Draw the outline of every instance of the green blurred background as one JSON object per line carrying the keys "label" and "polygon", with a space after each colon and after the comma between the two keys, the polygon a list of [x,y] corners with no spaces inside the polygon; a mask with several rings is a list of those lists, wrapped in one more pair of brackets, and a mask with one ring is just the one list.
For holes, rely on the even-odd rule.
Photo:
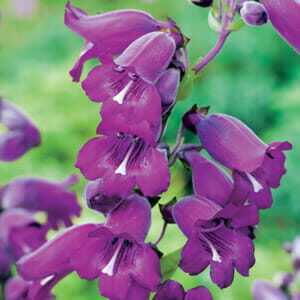
{"label": "green blurred background", "polygon": [[[173,277],[182,282],[186,289],[200,285],[206,285],[211,291],[215,299],[252,299],[250,292],[251,283],[256,279],[261,278],[271,279],[277,270],[290,270],[289,256],[281,249],[281,244],[300,233],[300,206],[299,197],[300,178],[299,174],[300,154],[298,150],[300,146],[300,62],[299,57],[276,33],[270,24],[262,27],[246,27],[230,36],[222,52],[204,70],[191,96],[184,102],[178,103],[170,120],[164,140],[173,144],[179,124],[181,114],[195,103],[201,106],[211,105],[211,112],[220,112],[227,113],[239,118],[247,124],[268,143],[276,140],[292,142],[294,149],[287,154],[287,175],[283,178],[281,187],[273,192],[274,202],[272,209],[262,212],[255,242],[257,262],[250,272],[250,278],[245,278],[236,274],[232,286],[222,291],[210,282],[208,270],[199,276],[189,277],[178,269]],[[18,2],[10,0],[1,0],[0,7],[2,18],[0,28],[0,93],[24,110],[35,122],[41,131],[42,137],[42,146],[32,150],[16,162],[8,164],[0,163],[0,184],[4,184],[17,176],[40,176],[59,181],[72,172],[78,172],[74,166],[78,150],[89,139],[95,136],[95,129],[99,122],[99,105],[89,101],[80,88],[80,84],[72,83],[68,73],[82,49],[83,40],[63,25],[64,0],[38,1],[36,11],[26,16],[21,16],[14,6]],[[184,0],[159,0],[155,1],[127,0],[101,0],[77,1],[73,0],[72,4],[80,7],[91,14],[125,8],[144,9],[158,19],[165,20],[167,14],[175,19],[182,30],[191,40],[188,48],[191,61],[196,60],[198,56],[207,54],[216,41],[217,35],[207,27],[207,10],[193,6]],[[59,300],[100,299],[97,283],[80,280],[75,273],[57,285],[54,292]],[[172,186],[169,192],[164,195],[163,201],[169,201],[173,195],[181,196],[191,193],[190,176],[178,162],[173,168]],[[168,253],[182,246],[186,240],[174,225],[170,225],[167,231],[167,237],[160,243],[160,250]],[[154,241],[160,233],[162,223],[156,207],[153,214],[153,225],[147,240]],[[82,217],[74,223],[93,222],[100,222],[104,219],[97,214],[84,208]],[[80,202],[84,180],[81,175],[82,181],[76,188]],[[85,65],[84,76],[91,67],[95,62],[91,62]],[[192,135],[186,134],[186,141],[197,141]]]}

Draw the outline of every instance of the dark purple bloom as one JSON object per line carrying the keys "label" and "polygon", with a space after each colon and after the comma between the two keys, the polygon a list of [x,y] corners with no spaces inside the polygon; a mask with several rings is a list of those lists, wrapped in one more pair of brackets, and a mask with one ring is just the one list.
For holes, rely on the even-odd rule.
{"label": "dark purple bloom", "polygon": [[108,215],[105,224],[96,225],[88,224],[75,226],[62,232],[35,252],[24,257],[18,262],[19,273],[27,280],[40,280],[64,272],[76,270],[81,278],[93,280],[100,276],[99,284],[101,295],[113,299],[148,299],[151,291],[155,291],[161,280],[159,261],[158,257],[149,245],[144,242],[151,223],[151,208],[147,199],[133,194],[121,204],[118,208]]}
{"label": "dark purple bloom", "polygon": [[[46,235],[49,228],[47,225],[42,225],[36,221],[34,215],[20,208],[16,208],[5,211],[0,215],[0,234],[2,258],[3,261],[2,266],[5,270],[8,264],[15,261],[24,255],[27,254],[41,246],[46,240]],[[8,254],[5,258],[9,258],[8,263],[4,262],[5,257],[4,251]],[[4,273],[2,269],[0,273]]]}
{"label": "dark purple bloom", "polygon": [[36,283],[29,282],[24,280],[20,277],[14,277],[9,279],[5,286],[4,294],[6,300],[50,300],[55,299],[54,295],[48,293],[48,286],[46,283],[45,286],[41,285],[38,287]]}
{"label": "dark purple bloom", "polygon": [[125,115],[127,120],[133,119],[137,122],[145,120],[152,124],[157,124],[161,115],[161,98],[155,84],[169,64],[175,51],[175,43],[166,33],[160,32],[156,32],[147,34],[136,40],[114,61],[112,57],[108,57],[101,59],[102,65],[96,67],[90,71],[86,79],[82,82],[82,86],[89,98],[93,101],[103,103],[101,112],[102,118],[110,118],[117,113]]}
{"label": "dark purple bloom", "polygon": [[0,136],[0,160],[7,162],[15,160],[19,158],[26,153],[30,149],[39,145],[41,141],[40,134],[38,130],[34,124],[22,112],[9,102],[2,100],[0,95],[0,122],[9,130]]}
{"label": "dark purple bloom", "polygon": [[241,275],[245,276],[249,276],[249,269],[253,266],[255,261],[254,254],[254,247],[251,239],[237,230],[258,223],[258,212],[255,206],[251,205],[238,207],[231,204],[224,208],[204,197],[199,195],[184,197],[178,203],[174,205],[173,212],[174,219],[183,233],[188,237],[188,241],[184,247],[181,254],[181,260],[179,265],[182,270],[192,275],[199,274],[210,265],[210,272],[212,281],[222,288],[228,287],[232,283],[234,274],[234,266]]}
{"label": "dark purple bloom", "polygon": [[63,222],[67,226],[72,225],[71,216],[73,215],[80,216],[81,208],[77,202],[77,198],[75,193],[67,190],[68,187],[77,183],[79,179],[76,174],[72,174],[65,180],[59,183],[50,182],[40,178],[19,178],[12,181],[5,187],[2,196],[2,205],[4,209],[19,207],[32,211],[32,212],[43,211],[47,213],[48,223],[53,229],[57,229],[60,222]]}
{"label": "dark purple bloom", "polygon": [[298,0],[276,0],[278,1],[270,0],[261,0],[266,9],[268,13],[271,22],[275,29],[290,45],[292,47],[300,54],[300,22],[299,18],[300,12],[300,4]]}
{"label": "dark purple bloom", "polygon": [[97,211],[105,215],[115,209],[124,199],[118,196],[107,196],[103,191],[103,179],[101,178],[94,181],[90,182],[85,186],[83,195],[83,199],[86,204],[89,208]]}
{"label": "dark purple bloom", "polygon": [[170,182],[170,174],[168,164],[164,154],[148,143],[143,139],[137,136],[120,132],[121,133],[97,137],[87,142],[79,152],[76,165],[88,180],[94,180],[99,178],[103,178],[103,192],[108,196],[112,196],[127,197],[137,184],[145,196],[156,196],[167,190]]}
{"label": "dark purple bloom", "polygon": [[244,1],[240,10],[240,14],[245,23],[249,25],[256,26],[263,25],[267,23],[268,19],[268,15],[266,10],[264,6],[258,2],[246,1],[245,2]]}
{"label": "dark purple bloom", "polygon": [[170,111],[174,105],[175,103],[177,92],[179,86],[180,78],[180,72],[179,70],[174,68],[170,68],[162,74],[156,85],[156,86],[161,97],[162,113],[164,114]]}
{"label": "dark purple bloom", "polygon": [[196,129],[202,145],[209,154],[217,161],[233,171],[233,178],[236,184],[235,193],[236,201],[244,200],[241,194],[248,196],[249,202],[255,203],[258,207],[264,209],[269,208],[272,204],[272,196],[269,188],[277,188],[280,184],[281,177],[286,173],[286,169],[284,168],[285,156],[283,152],[292,148],[291,144],[287,142],[274,142],[268,145],[258,138],[250,128],[237,119],[225,114],[217,114],[206,116],[200,113],[197,113],[198,120],[194,119]]}
{"label": "dark purple bloom", "polygon": [[[145,34],[162,30],[175,34],[174,31],[177,27],[175,23],[169,19],[168,22],[161,22],[157,21],[150,15],[142,11],[134,10],[118,10],[106,13],[103,13],[91,16],[82,10],[71,5],[68,0],[66,7],[65,14],[65,25],[71,30],[85,39],[84,49],[78,60],[70,73],[73,78],[73,81],[79,81],[82,71],[83,65],[88,59],[99,57],[106,53],[116,56],[121,54],[131,43]],[[176,34],[177,39],[182,39],[183,37],[180,31]]]}
{"label": "dark purple bloom", "polygon": [[251,291],[253,296],[255,300],[266,300],[270,299],[275,300],[287,300],[289,299],[287,295],[281,290],[277,288],[267,281],[263,280],[256,280],[252,286],[252,290]]}
{"label": "dark purple bloom", "polygon": [[186,292],[184,290],[181,284],[176,281],[172,280],[167,280],[158,288],[157,292],[154,297],[153,300],[213,300],[211,294],[207,288],[203,286],[201,286],[191,289]]}

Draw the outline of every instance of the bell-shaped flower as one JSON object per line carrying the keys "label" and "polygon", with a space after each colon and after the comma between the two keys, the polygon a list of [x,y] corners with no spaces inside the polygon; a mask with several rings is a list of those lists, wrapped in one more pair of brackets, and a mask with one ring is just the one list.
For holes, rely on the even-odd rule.
{"label": "bell-shaped flower", "polygon": [[269,18],[272,24],[275,29],[289,45],[295,49],[300,54],[300,21],[299,17],[300,13],[300,4],[299,0],[276,0],[278,1],[270,0],[262,0],[262,2],[268,12]]}
{"label": "bell-shaped flower", "polygon": [[253,283],[251,290],[252,296],[253,296],[255,300],[266,300],[270,299],[275,300],[287,300],[291,299],[284,293],[284,291],[272,285],[272,284],[265,280],[258,280]]}
{"label": "bell-shaped flower", "polygon": [[151,15],[139,10],[118,10],[91,16],[79,8],[72,6],[68,0],[66,7],[65,14],[65,25],[71,30],[85,39],[84,49],[70,73],[74,81],[79,81],[82,72],[83,64],[89,59],[101,57],[104,53],[109,53],[114,56],[118,56],[133,42],[137,39],[148,33],[161,31],[168,32],[171,37],[177,42],[181,44],[185,38],[181,33],[175,22],[170,19],[166,22],[161,22],[154,19]]}
{"label": "bell-shaped flower", "polygon": [[112,57],[108,56],[101,60],[102,65],[96,67],[89,72],[87,78],[82,82],[82,86],[89,98],[93,101],[103,103],[101,113],[103,119],[109,118],[117,113],[121,113],[129,120],[133,119],[137,122],[145,120],[151,124],[156,124],[159,120],[161,116],[161,97],[155,85],[157,81],[168,66],[172,58],[175,51],[175,43],[166,33],[160,32],[155,32],[147,34],[136,40],[114,61]]}
{"label": "bell-shaped flower", "polygon": [[[76,167],[80,169],[85,178],[89,180],[103,179],[102,189],[105,195],[110,196],[127,197],[136,185],[138,186],[145,196],[157,196],[168,189],[170,182],[170,173],[167,161],[165,155],[157,148],[157,144],[152,141],[152,144],[146,141],[150,139],[145,133],[143,123],[139,123],[140,127],[133,130],[126,131],[122,131],[122,124],[119,125],[121,129],[119,132],[114,127],[110,127],[109,124],[114,125],[112,120],[108,119],[102,121],[100,126],[106,135],[103,135],[92,139],[85,144],[79,152],[77,158]],[[123,119],[116,117],[116,124]],[[126,129],[126,125],[123,121],[123,128]]]}
{"label": "bell-shaped flower", "polygon": [[238,229],[257,224],[258,222],[258,211],[254,205],[242,206],[237,206],[230,204],[223,208],[216,203],[200,195],[194,195],[185,197],[175,204],[173,210],[173,216],[177,224],[183,233],[188,237],[188,241],[184,247],[181,254],[181,260],[179,265],[182,270],[192,275],[200,274],[203,271],[210,265],[210,273],[212,281],[222,288],[228,287],[232,283],[234,274],[234,268],[243,276],[249,276],[249,269],[253,266],[255,261],[254,254],[254,247],[251,239]]}
{"label": "bell-shaped flower", "polygon": [[61,182],[57,183],[44,180],[40,178],[23,177],[12,180],[4,189],[2,196],[2,207],[6,209],[17,207],[21,207],[30,211],[35,212],[42,211],[47,213],[47,219],[48,223],[53,229],[57,229],[59,225],[62,221],[66,227],[72,225],[71,216],[73,215],[80,216],[81,208],[77,201],[76,193],[68,190],[68,187],[78,183],[79,179],[76,174],[73,174]]}
{"label": "bell-shaped flower", "polygon": [[35,252],[24,257],[18,262],[19,273],[27,280],[40,280],[63,272],[76,270],[82,279],[93,280],[100,276],[99,287],[101,295],[110,299],[132,300],[137,299],[148,299],[151,291],[156,290],[161,280],[159,260],[157,255],[151,247],[144,242],[150,227],[151,219],[151,208],[147,199],[136,194],[126,198],[118,208],[108,215],[105,223],[100,225],[88,224],[75,226],[62,232]]}
{"label": "bell-shaped flower", "polygon": [[37,285],[30,282],[24,280],[20,277],[13,277],[9,279],[5,285],[4,294],[6,300],[53,300],[55,299],[54,295],[50,294],[48,291],[48,286],[46,285],[42,288],[37,288]]}
{"label": "bell-shaped flower", "polygon": [[15,160],[19,158],[25,154],[30,149],[39,145],[41,141],[40,134],[38,130],[34,124],[30,121],[28,117],[21,112],[17,107],[10,103],[4,100],[3,101],[0,95],[0,123],[5,126],[8,130],[0,135],[0,160],[7,162]]}
{"label": "bell-shaped flower", "polygon": [[184,289],[181,284],[174,280],[167,280],[159,287],[154,297],[153,296],[153,300],[213,300],[211,293],[209,291],[206,287],[202,286],[197,287],[189,290],[185,293]]}
{"label": "bell-shaped flower", "polygon": [[[42,245],[46,240],[46,235],[49,228],[47,225],[43,225],[37,222],[33,214],[26,211],[26,210],[19,208],[4,211],[0,216],[0,235],[1,245],[2,259],[4,259],[4,250],[7,254],[6,259],[7,259],[6,266],[11,263],[17,260],[24,255],[29,253],[33,251]],[[1,266],[4,267],[4,261]],[[2,269],[0,273],[4,273]]]}
{"label": "bell-shaped flower", "polygon": [[107,196],[103,191],[103,178],[101,178],[90,182],[85,186],[83,194],[83,199],[87,206],[89,208],[99,212],[105,215],[110,212],[114,210],[124,199],[118,196]]}
{"label": "bell-shaped flower", "polygon": [[293,148],[289,142],[274,142],[268,145],[258,138],[250,128],[236,118],[223,114],[215,114],[207,116],[198,112],[194,117],[193,121],[195,125],[197,133],[204,148],[214,159],[229,169],[233,170],[233,178],[235,182],[235,196],[237,202],[244,198],[239,195],[242,194],[248,196],[249,202],[254,203],[261,209],[265,209],[271,207],[273,199],[269,188],[277,188],[280,184],[281,177],[287,172],[284,166],[285,156],[282,152]]}

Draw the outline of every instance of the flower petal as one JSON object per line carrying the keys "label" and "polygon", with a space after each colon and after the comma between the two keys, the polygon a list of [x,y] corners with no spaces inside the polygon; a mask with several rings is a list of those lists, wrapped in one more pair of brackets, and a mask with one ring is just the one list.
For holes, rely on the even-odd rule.
{"label": "flower petal", "polygon": [[149,230],[151,222],[151,208],[149,203],[147,199],[136,194],[129,197],[114,211],[107,215],[105,226],[109,228],[116,235],[121,234],[125,232],[128,233],[138,241],[144,241]]}
{"label": "flower petal", "polygon": [[207,244],[203,241],[199,239],[198,235],[195,232],[189,239],[183,248],[181,252],[181,258],[179,266],[183,271],[191,275],[195,275],[200,273],[206,269],[211,259],[212,255],[207,249]]}
{"label": "flower petal", "polygon": [[214,163],[200,155],[197,151],[187,151],[184,155],[185,158],[190,165],[192,169],[193,173],[193,183],[194,189],[196,193],[209,199],[213,201],[222,206],[228,201],[228,197],[232,190],[233,184],[231,179],[227,173]]}
{"label": "flower petal", "polygon": [[178,202],[174,205],[172,214],[177,224],[181,230],[187,237],[191,236],[194,229],[194,225],[198,220],[207,221],[212,219],[222,208],[218,205],[202,196],[198,195],[189,196],[185,197]]}
{"label": "flower petal", "polygon": [[158,150],[151,148],[141,162],[141,163],[135,171],[137,184],[142,191],[145,196],[157,196],[166,191],[170,184],[170,173],[168,164],[166,159],[163,153]]}
{"label": "flower petal", "polygon": [[188,290],[184,299],[185,300],[213,300],[213,298],[210,292],[207,288],[203,286],[201,286]]}
{"label": "flower petal", "polygon": [[264,300],[268,299],[277,300],[287,300],[289,299],[285,294],[284,292],[277,288],[272,285],[272,284],[265,280],[259,280],[255,281],[252,287],[251,292],[255,300]]}
{"label": "flower petal", "polygon": [[174,280],[167,280],[159,287],[154,297],[153,296],[153,300],[183,300],[185,296],[185,292],[181,284]]}

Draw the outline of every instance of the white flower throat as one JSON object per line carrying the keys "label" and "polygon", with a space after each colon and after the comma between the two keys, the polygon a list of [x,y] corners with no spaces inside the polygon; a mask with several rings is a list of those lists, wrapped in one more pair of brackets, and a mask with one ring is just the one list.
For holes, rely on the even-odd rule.
{"label": "white flower throat", "polygon": [[127,164],[131,154],[132,154],[133,151],[135,146],[136,145],[132,144],[125,157],[119,166],[114,172],[116,174],[126,175],[127,173]]}
{"label": "white flower throat", "polygon": [[127,93],[134,81],[132,80],[130,80],[127,84],[117,95],[113,97],[113,100],[119,103],[119,104],[123,104],[124,99]]}
{"label": "white flower throat", "polygon": [[263,187],[250,173],[245,173],[248,178],[250,181],[253,187],[255,193],[257,193],[264,188]]}

